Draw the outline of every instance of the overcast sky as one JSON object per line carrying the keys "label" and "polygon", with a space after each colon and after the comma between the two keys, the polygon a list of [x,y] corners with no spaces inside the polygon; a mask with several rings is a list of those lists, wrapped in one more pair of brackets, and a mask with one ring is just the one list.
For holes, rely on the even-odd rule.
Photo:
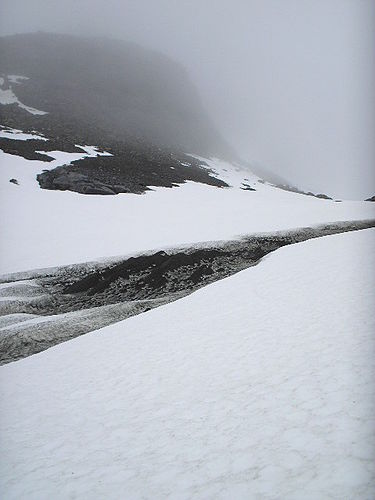
{"label": "overcast sky", "polygon": [[367,197],[375,193],[375,0],[63,0],[0,0],[0,32],[4,34],[41,30],[81,34],[99,34],[134,41],[168,54],[186,67],[217,127],[243,158],[270,169],[302,188],[348,198]]}

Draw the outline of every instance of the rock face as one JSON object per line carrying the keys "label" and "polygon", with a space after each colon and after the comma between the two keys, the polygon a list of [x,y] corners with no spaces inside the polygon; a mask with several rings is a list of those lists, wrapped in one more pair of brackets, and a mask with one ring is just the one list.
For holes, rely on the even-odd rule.
{"label": "rock face", "polygon": [[375,202],[375,195],[365,200],[366,201],[368,201]]}
{"label": "rock face", "polygon": [[94,194],[109,195],[117,194],[117,192],[126,192],[125,190],[116,192],[112,187],[93,179],[91,179],[84,175],[76,172],[72,172],[67,168],[66,170],[60,169],[55,169],[56,171],[53,176],[48,172],[40,174],[37,177],[41,187],[46,189],[67,190],[79,192],[86,194]]}

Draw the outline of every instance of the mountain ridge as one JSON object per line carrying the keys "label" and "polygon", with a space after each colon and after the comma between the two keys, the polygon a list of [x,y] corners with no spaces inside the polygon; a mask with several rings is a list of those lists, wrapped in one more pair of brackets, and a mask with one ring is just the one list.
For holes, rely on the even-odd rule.
{"label": "mountain ridge", "polygon": [[90,120],[95,119],[95,126],[103,136],[132,142],[147,141],[157,146],[205,154],[233,154],[216,130],[205,112],[199,94],[193,86],[185,69],[165,55],[129,42],[104,38],[81,37],[69,35],[42,33],[13,35],[0,38],[1,63],[0,70],[2,74],[20,74],[30,78],[16,89],[21,98],[25,97],[34,106],[50,114],[54,112],[68,125],[70,120],[79,121],[88,125]]}
{"label": "mountain ridge", "polygon": [[0,73],[1,115],[3,127],[41,134],[42,138],[38,140],[17,141],[15,137],[0,138],[0,146],[4,151],[31,159],[49,161],[48,150],[77,152],[77,145],[95,145],[97,149],[110,153],[104,158],[87,158],[39,175],[40,186],[47,189],[68,190],[86,194],[144,193],[152,186],[172,187],[190,180],[220,187],[228,185],[214,176],[203,162],[185,153],[193,153],[205,156],[235,156],[221,138],[205,113],[198,94],[183,68],[164,55],[127,42],[101,38],[89,38],[41,33],[0,37]]}

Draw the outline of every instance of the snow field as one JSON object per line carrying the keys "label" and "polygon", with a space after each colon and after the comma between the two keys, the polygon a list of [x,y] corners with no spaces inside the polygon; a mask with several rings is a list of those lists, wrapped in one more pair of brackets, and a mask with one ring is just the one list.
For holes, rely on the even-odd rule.
{"label": "snow field", "polygon": [[0,369],[1,395],[2,497],[7,499],[126,498],[222,499],[309,500],[353,499],[372,500],[374,488],[374,424],[375,406],[373,384],[375,374],[373,305],[375,300],[373,247],[375,243],[375,230],[371,229],[316,239],[283,248],[268,256],[258,265],[200,290],[178,301],[91,333]]}
{"label": "snow field", "polygon": [[[84,157],[86,153],[47,152],[57,160],[53,162],[29,161],[0,151],[0,230],[2,237],[0,248],[0,274],[89,261],[110,257],[207,241],[228,240],[245,234],[289,229],[327,222],[375,218],[375,205],[368,202],[348,202],[336,203],[285,191],[259,183],[255,183],[256,191],[245,191],[236,187],[222,189],[189,181],[178,188],[157,188],[143,195],[121,194],[114,196],[86,195],[70,192],[41,190],[35,176],[42,171]],[[240,186],[240,177],[247,174],[236,171],[233,175],[226,173],[226,180],[236,186]],[[216,166],[219,173],[225,168],[231,166],[220,161]],[[84,147],[88,155],[94,156],[98,154],[94,148]],[[9,183],[10,178],[17,178],[19,186]],[[217,160],[209,160],[209,164],[212,168]]]}

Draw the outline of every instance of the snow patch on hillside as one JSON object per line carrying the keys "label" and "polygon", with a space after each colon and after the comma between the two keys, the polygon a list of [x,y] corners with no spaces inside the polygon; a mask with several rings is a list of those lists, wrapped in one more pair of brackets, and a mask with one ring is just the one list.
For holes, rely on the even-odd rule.
{"label": "snow patch on hillside", "polygon": [[1,368],[2,494],[7,499],[121,498],[125,491],[128,498],[265,499],[371,499],[373,495],[375,450],[373,446],[375,403],[373,384],[375,373],[374,258],[375,230],[366,230],[321,238],[283,248],[267,257],[257,266],[209,286],[181,300],[50,349],[44,352]]}
{"label": "snow patch on hillside", "polygon": [[[96,146],[85,146],[77,145],[83,152],[74,153],[59,151],[36,151],[39,153],[45,154],[55,159],[50,162],[37,161],[33,160],[26,160],[23,158],[3,152],[0,148],[0,163],[1,167],[0,176],[0,191],[5,197],[10,188],[13,192],[14,185],[10,187],[7,182],[12,178],[16,178],[19,182],[20,186],[16,186],[21,191],[21,195],[27,195],[33,192],[41,193],[41,190],[35,176],[45,170],[51,170],[62,165],[68,165],[72,162],[87,157],[106,156],[111,154],[106,152],[98,152]],[[27,198],[23,201],[27,202]],[[22,134],[25,135],[32,135],[30,134]],[[52,205],[50,208],[53,209]]]}
{"label": "snow patch on hillside", "polygon": [[248,186],[255,187],[255,183],[260,179],[249,170],[236,163],[230,163],[227,161],[216,158],[206,158],[196,155],[189,155],[203,162],[208,165],[208,168],[212,170],[214,176],[219,178],[224,181],[230,186],[233,187],[244,188],[244,186]]}
{"label": "snow patch on hillside", "polygon": [[0,104],[5,105],[16,104],[21,108],[30,113],[34,115],[44,115],[48,113],[29,106],[27,106],[20,101],[14,93],[12,89],[10,88],[5,90],[0,88]]}
{"label": "snow patch on hillside", "polygon": [[18,140],[37,140],[48,141],[48,139],[40,135],[32,133],[25,133],[18,129],[15,129],[10,127],[7,127],[0,129],[0,138],[4,138]]}
{"label": "snow patch on hillside", "polygon": [[[5,89],[0,88],[0,104],[3,105],[17,104],[20,108],[34,115],[44,115],[49,113],[32,107],[26,105],[22,103],[14,93],[12,88],[10,85],[9,88]],[[8,82],[15,84],[20,84],[22,81],[30,79],[27,77],[16,75],[9,75],[5,78],[7,78]],[[2,77],[0,83],[1,88],[4,84],[6,79]]]}
{"label": "snow patch on hillside", "polygon": [[24,82],[22,81],[29,80],[29,77],[24,76],[20,75],[7,75],[7,78],[9,82],[15,84],[20,84]]}

